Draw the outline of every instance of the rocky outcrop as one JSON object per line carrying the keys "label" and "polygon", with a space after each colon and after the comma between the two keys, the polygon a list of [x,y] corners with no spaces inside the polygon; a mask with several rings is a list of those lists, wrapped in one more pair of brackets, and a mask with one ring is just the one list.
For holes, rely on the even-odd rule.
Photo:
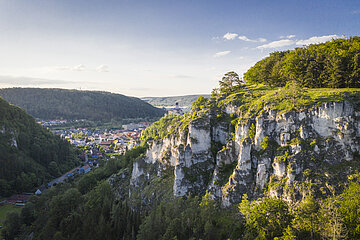
{"label": "rocky outcrop", "polygon": [[[130,184],[132,191],[149,181],[154,173],[160,177],[164,169],[173,168],[174,178],[173,189],[174,195],[180,197],[192,193],[204,190],[209,181],[209,172],[212,172],[214,168],[214,160],[210,151],[211,147],[210,120],[209,115],[205,117],[191,122],[186,131],[179,129],[177,133],[160,141],[155,141],[150,143],[150,147],[145,157],[135,162],[133,168]],[[220,131],[216,131],[221,135]],[[154,168],[154,165],[159,166]]]}
{"label": "rocky outcrop", "polygon": [[[282,113],[265,107],[261,114],[252,118],[244,119],[237,124],[233,138],[229,139],[230,134],[228,125],[215,120],[211,113],[204,113],[201,117],[194,120],[184,129],[177,128],[177,133],[160,141],[152,142],[146,156],[134,162],[130,183],[130,192],[135,191],[151,181],[152,176],[162,177],[163,171],[171,169],[173,173],[173,195],[179,197],[209,191],[212,197],[222,202],[223,206],[229,206],[241,201],[243,194],[255,197],[265,193],[270,195],[288,197],[284,187],[298,180],[305,180],[307,176],[303,174],[306,169],[319,163],[331,165],[352,161],[355,155],[360,152],[360,114],[350,102],[331,102],[299,112]],[[228,114],[236,114],[239,110],[232,106],[224,108]],[[223,148],[214,150],[214,145],[219,145]]]}

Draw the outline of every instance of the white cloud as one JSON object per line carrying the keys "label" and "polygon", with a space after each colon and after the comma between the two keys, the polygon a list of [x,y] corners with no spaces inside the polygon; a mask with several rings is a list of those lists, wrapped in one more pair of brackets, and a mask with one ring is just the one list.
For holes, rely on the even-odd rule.
{"label": "white cloud", "polygon": [[360,14],[360,10],[356,10],[352,11],[352,13],[353,15]]}
{"label": "white cloud", "polygon": [[72,70],[75,71],[84,71],[86,69],[85,65],[81,64],[78,65],[73,67]]}
{"label": "white cloud", "polygon": [[229,54],[230,53],[232,52],[230,51],[220,51],[222,52],[218,52],[213,56],[216,58],[224,56]]}
{"label": "white cloud", "polygon": [[52,79],[33,78],[29,77],[15,76],[8,76],[0,75],[0,86],[6,84],[4,85],[22,86],[47,85],[51,85],[64,84],[73,83],[73,81],[58,80]]}
{"label": "white cloud", "polygon": [[266,44],[256,47],[258,49],[263,49],[274,48],[278,48],[291,45],[295,44],[295,41],[288,39],[284,39],[282,40],[274,41],[267,44]]}
{"label": "white cloud", "polygon": [[96,70],[96,71],[101,72],[109,72],[109,67],[106,65],[101,65],[97,67]]}
{"label": "white cloud", "polygon": [[259,38],[255,40],[253,39],[249,39],[248,37],[244,36],[239,36],[238,39],[249,42],[265,42],[268,40],[264,38]]}
{"label": "white cloud", "polygon": [[80,65],[72,66],[54,66],[48,67],[46,68],[50,70],[65,71],[90,71],[105,72],[109,72],[109,68],[108,66],[103,64],[98,66],[99,67],[93,68],[88,68],[83,64],[78,64]]}
{"label": "white cloud", "polygon": [[239,35],[235,33],[228,33],[230,32],[226,33],[223,37],[224,39],[229,40],[233,40]]}
{"label": "white cloud", "polygon": [[296,42],[296,45],[307,45],[312,44],[321,43],[334,39],[340,38],[340,36],[336,35],[327,35],[325,36],[315,36],[305,40],[300,40]]}
{"label": "white cloud", "polygon": [[81,64],[74,66],[55,66],[45,67],[50,70],[65,71],[85,71],[86,69],[85,65]]}
{"label": "white cloud", "polygon": [[285,36],[280,36],[280,39],[291,39],[296,37],[296,35],[289,35]]}
{"label": "white cloud", "polygon": [[262,38],[258,38],[258,42],[266,42],[267,40],[268,39]]}
{"label": "white cloud", "polygon": [[238,37],[240,40],[252,42],[254,40],[251,40],[245,36],[240,36]]}

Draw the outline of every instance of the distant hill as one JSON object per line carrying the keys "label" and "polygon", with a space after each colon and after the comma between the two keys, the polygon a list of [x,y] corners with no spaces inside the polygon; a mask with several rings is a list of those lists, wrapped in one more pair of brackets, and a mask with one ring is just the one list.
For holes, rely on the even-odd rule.
{"label": "distant hill", "polygon": [[97,91],[84,91],[60,89],[23,88],[7,88],[5,89],[0,89],[0,95],[7,101],[24,109],[34,117],[42,119],[83,119],[97,121],[107,121],[134,118],[150,118],[161,117],[164,113],[162,109],[156,108],[138,98],[125,96],[124,95]]}
{"label": "distant hill", "polygon": [[0,196],[5,196],[15,192],[33,191],[35,187],[39,186],[53,178],[77,166],[78,160],[74,150],[68,142],[53,134],[48,130],[35,122],[35,119],[29,115],[22,109],[11,105],[0,97]]}
{"label": "distant hill", "polygon": [[165,97],[148,97],[140,98],[143,100],[156,107],[163,108],[161,107],[168,108],[166,109],[175,107],[176,103],[178,103],[179,107],[184,109],[184,111],[187,111],[191,109],[192,102],[193,102],[200,96],[202,96],[206,98],[210,98],[210,95],[205,94],[203,95],[187,95],[183,96]]}

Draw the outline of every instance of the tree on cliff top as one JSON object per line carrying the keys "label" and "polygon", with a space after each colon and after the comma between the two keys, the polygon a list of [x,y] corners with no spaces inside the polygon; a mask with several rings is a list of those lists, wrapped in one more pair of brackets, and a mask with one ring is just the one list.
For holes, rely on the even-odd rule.
{"label": "tree on cliff top", "polygon": [[227,93],[232,92],[237,89],[244,83],[242,79],[240,79],[239,75],[235,72],[234,71],[230,71],[230,72],[225,73],[221,80],[219,82],[219,86],[221,87],[213,89],[212,93],[213,95],[217,95],[219,93]]}

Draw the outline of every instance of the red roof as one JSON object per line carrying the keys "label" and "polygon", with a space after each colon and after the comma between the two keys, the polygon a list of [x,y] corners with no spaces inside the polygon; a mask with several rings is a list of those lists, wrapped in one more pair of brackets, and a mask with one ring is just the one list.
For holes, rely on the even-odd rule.
{"label": "red roof", "polygon": [[86,165],[82,167],[85,171],[87,169],[91,167],[88,165]]}
{"label": "red roof", "polygon": [[114,142],[110,140],[108,141],[103,141],[98,144],[100,145],[110,145]]}

